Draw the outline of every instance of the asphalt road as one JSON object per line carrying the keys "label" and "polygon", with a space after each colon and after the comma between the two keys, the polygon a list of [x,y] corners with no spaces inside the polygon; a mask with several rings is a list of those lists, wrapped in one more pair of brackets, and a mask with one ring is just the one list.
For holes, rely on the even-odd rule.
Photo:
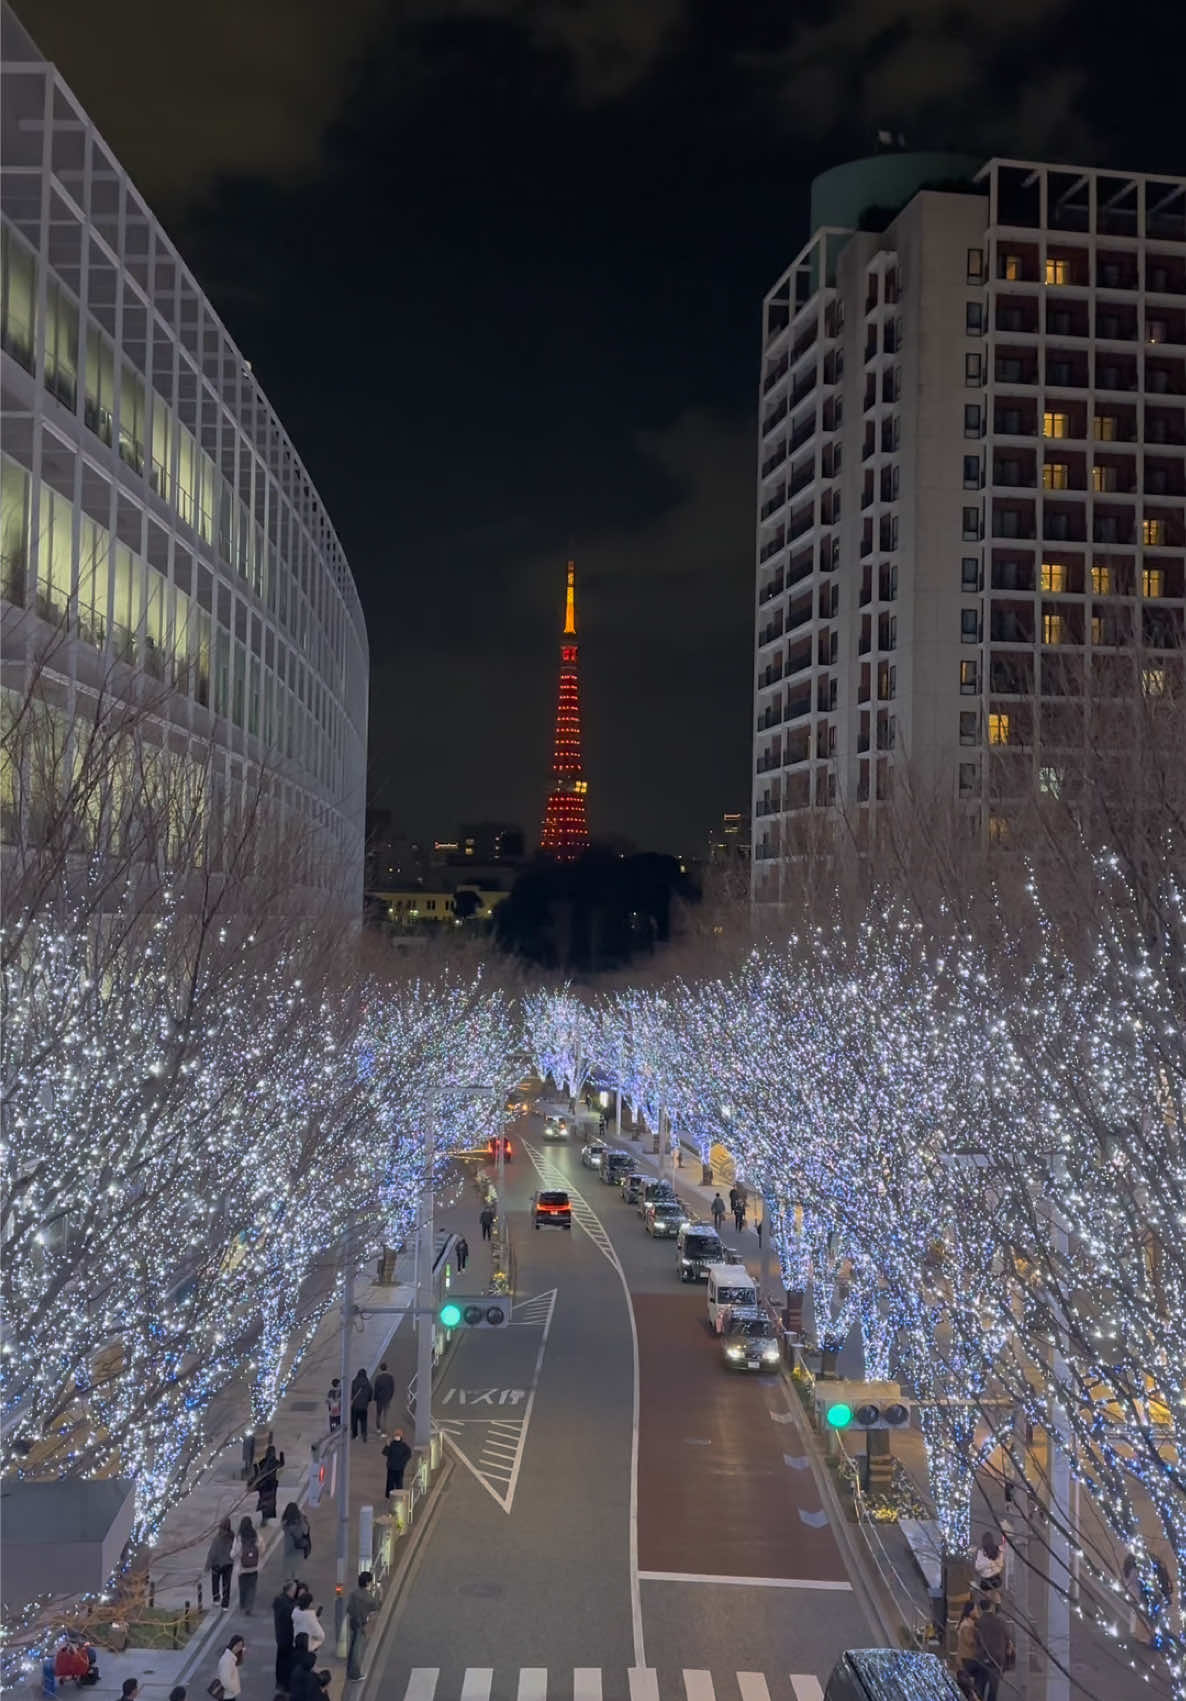
{"label": "asphalt road", "polygon": [[[579,1163],[579,1146],[544,1146],[536,1119],[520,1129],[506,1181],[517,1259],[518,1293],[512,1328],[463,1339],[433,1402],[457,1464],[392,1619],[371,1655],[367,1701],[673,1701],[815,1701],[839,1651],[876,1640],[852,1590],[800,1447],[780,1378],[727,1372],[705,1324],[704,1288],[677,1281],[674,1243],[649,1239],[635,1210]],[[581,1196],[572,1232],[533,1232],[528,1206],[541,1174],[522,1143],[524,1133],[544,1173]],[[632,1523],[635,1351],[633,1317],[639,1353],[636,1559]]]}

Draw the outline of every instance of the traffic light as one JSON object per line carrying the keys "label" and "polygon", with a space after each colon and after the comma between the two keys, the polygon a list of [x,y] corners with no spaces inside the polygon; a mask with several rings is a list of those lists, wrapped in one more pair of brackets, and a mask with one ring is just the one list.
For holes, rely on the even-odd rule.
{"label": "traffic light", "polygon": [[450,1330],[461,1328],[501,1328],[509,1325],[511,1318],[511,1301],[507,1298],[484,1296],[471,1298],[461,1297],[451,1297],[440,1306],[437,1313],[438,1321],[443,1328]]}
{"label": "traffic light", "polygon": [[910,1423],[912,1407],[908,1401],[903,1400],[899,1384],[890,1382],[867,1383],[834,1381],[816,1383],[816,1399],[818,1408],[826,1424],[833,1429],[847,1431],[893,1430],[906,1428]]}

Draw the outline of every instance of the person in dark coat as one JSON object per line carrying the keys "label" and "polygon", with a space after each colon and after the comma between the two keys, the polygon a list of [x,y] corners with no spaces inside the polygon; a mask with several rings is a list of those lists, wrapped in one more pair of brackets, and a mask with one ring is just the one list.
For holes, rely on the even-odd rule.
{"label": "person in dark coat", "polygon": [[457,1241],[455,1249],[459,1274],[464,1271],[468,1262],[469,1250],[467,1239],[463,1236]]}
{"label": "person in dark coat", "polygon": [[212,1606],[218,1606],[221,1592],[221,1609],[229,1609],[231,1579],[233,1568],[234,1534],[230,1518],[223,1516],[209,1548],[206,1562],[211,1574]]}
{"label": "person in dark coat", "polygon": [[376,1408],[376,1427],[380,1434],[386,1434],[387,1413],[395,1393],[395,1381],[385,1361],[380,1364],[379,1370],[374,1380],[373,1391]]}
{"label": "person in dark coat", "polygon": [[995,1597],[991,1595],[984,1598],[981,1614],[977,1622],[976,1635],[978,1683],[983,1701],[998,1701],[999,1686],[1004,1673],[1012,1668],[1013,1646],[1007,1624],[997,1608]]}
{"label": "person in dark coat", "polygon": [[252,1486],[257,1493],[257,1509],[263,1525],[276,1517],[276,1504],[279,1470],[286,1464],[283,1452],[278,1453],[270,1437],[267,1448],[257,1465],[252,1481]]}
{"label": "person in dark coat", "polygon": [[351,1417],[351,1440],[360,1434],[365,1444],[367,1439],[368,1429],[368,1411],[373,1395],[372,1385],[366,1372],[364,1368],[356,1374],[351,1391],[350,1413]]}
{"label": "person in dark coat", "polygon": [[276,1645],[275,1682],[278,1689],[288,1690],[294,1652],[294,1637],[292,1620],[297,1584],[287,1580],[272,1601]]}
{"label": "person in dark coat", "polygon": [[296,1636],[291,1658],[288,1686],[291,1701],[315,1701],[315,1691],[313,1680],[316,1656],[309,1650],[307,1634],[301,1633]]}
{"label": "person in dark coat", "polygon": [[490,1206],[486,1206],[480,1214],[479,1221],[483,1240],[489,1241],[492,1237],[492,1230],[496,1213]]}
{"label": "person in dark coat", "polygon": [[403,1437],[402,1431],[397,1430],[383,1451],[387,1469],[385,1498],[389,1499],[393,1491],[402,1490],[405,1469],[412,1455],[411,1449]]}

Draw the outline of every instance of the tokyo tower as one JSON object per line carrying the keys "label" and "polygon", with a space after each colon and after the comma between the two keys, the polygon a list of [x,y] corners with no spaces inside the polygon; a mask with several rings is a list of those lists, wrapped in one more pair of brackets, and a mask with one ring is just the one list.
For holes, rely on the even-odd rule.
{"label": "tokyo tower", "polygon": [[551,787],[546,803],[539,849],[562,861],[575,860],[590,846],[586,802],[587,783],[584,777],[581,747],[578,648],[576,639],[574,562],[567,564],[567,590],[555,724]]}

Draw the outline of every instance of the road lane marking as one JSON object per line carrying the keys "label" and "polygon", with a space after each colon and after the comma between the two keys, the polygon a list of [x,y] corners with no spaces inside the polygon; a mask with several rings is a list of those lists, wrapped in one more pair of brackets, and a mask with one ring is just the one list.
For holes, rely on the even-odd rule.
{"label": "road lane marking", "polygon": [[433,1701],[441,1668],[412,1668],[403,1701]]}
{"label": "road lane marking", "polygon": [[659,1693],[657,1671],[652,1668],[630,1668],[628,1674],[630,1701],[659,1701]]}
{"label": "road lane marking", "polygon": [[800,1508],[797,1515],[804,1524],[814,1528],[825,1528],[829,1521],[827,1512],[821,1509],[816,1511],[808,1511]]}
{"label": "road lane marking", "polygon": [[683,1673],[686,1701],[716,1701],[711,1673],[706,1670],[684,1669]]}
{"label": "road lane marking", "polygon": [[789,1467],[796,1470],[803,1470],[809,1468],[810,1461],[807,1456],[796,1456],[783,1453],[784,1464]]}
{"label": "road lane marking", "polygon": [[714,1574],[693,1574],[653,1571],[640,1571],[639,1576],[642,1582],[663,1582],[742,1586],[852,1592],[852,1584],[848,1581],[812,1579],[790,1579]]}
{"label": "road lane marking", "polygon": [[793,1412],[789,1410],[781,1412],[777,1412],[768,1409],[768,1413],[772,1421],[779,1424],[784,1424],[792,1422],[794,1416]]}
{"label": "road lane marking", "polygon": [[824,1692],[820,1681],[813,1675],[802,1675],[790,1674],[790,1681],[796,1701],[823,1701]]}
{"label": "road lane marking", "polygon": [[471,1668],[466,1669],[460,1694],[459,1701],[489,1701],[493,1678],[493,1668]]}
{"label": "road lane marking", "polygon": [[770,1695],[765,1676],[760,1673],[739,1671],[736,1675],[741,1701],[770,1701]]}
{"label": "road lane marking", "polygon": [[547,1701],[547,1668],[521,1668],[518,1682],[517,1701]]}
{"label": "road lane marking", "polygon": [[602,1668],[573,1668],[573,1701],[602,1701]]}

